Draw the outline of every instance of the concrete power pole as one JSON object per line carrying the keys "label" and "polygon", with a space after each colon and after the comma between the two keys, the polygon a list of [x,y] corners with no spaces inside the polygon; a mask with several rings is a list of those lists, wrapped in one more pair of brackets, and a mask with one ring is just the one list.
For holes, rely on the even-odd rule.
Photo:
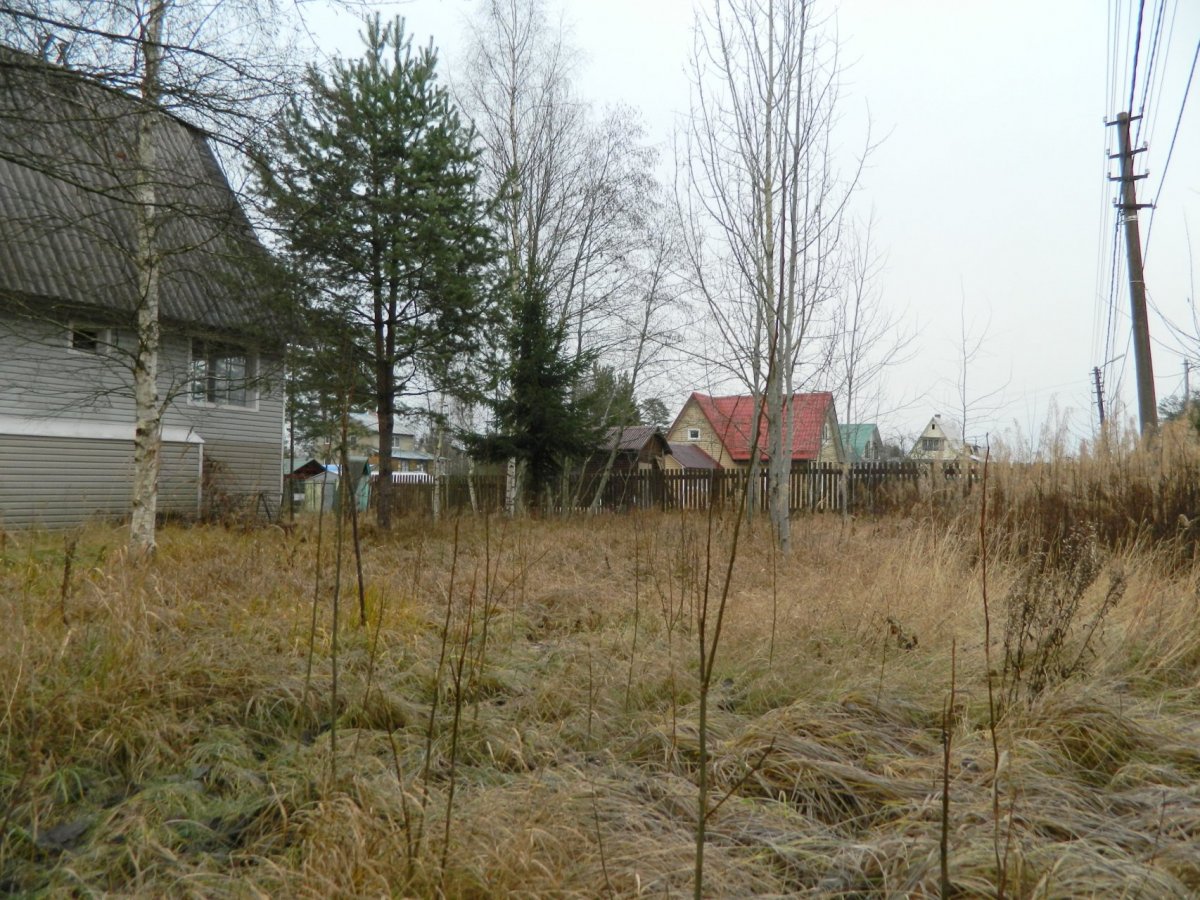
{"label": "concrete power pole", "polygon": [[1102,428],[1105,421],[1105,414],[1102,384],[1102,375],[1100,367],[1094,367],[1093,371],[1094,385],[1099,416],[1099,423]]}
{"label": "concrete power pole", "polygon": [[1157,430],[1158,422],[1148,321],[1138,210],[1151,204],[1137,204],[1135,181],[1147,176],[1133,174],[1133,155],[1145,149],[1132,150],[1130,146],[1130,130],[1131,116],[1127,113],[1119,113],[1115,124],[1118,130],[1119,145],[1120,177],[1112,179],[1121,181],[1121,200],[1115,204],[1121,209],[1125,228],[1127,267],[1130,286],[1132,323],[1141,435],[1147,436]]}

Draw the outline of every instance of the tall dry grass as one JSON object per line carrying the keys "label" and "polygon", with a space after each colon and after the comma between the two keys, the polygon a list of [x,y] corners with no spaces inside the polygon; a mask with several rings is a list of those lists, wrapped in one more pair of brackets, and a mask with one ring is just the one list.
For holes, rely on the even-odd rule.
{"label": "tall dry grass", "polygon": [[[393,536],[362,529],[367,625],[344,615],[339,628],[337,708],[331,704],[333,546],[327,529],[318,564],[314,523],[248,533],[209,528],[167,529],[152,567],[125,559],[121,534],[96,527],[78,535],[70,555],[64,536],[8,533],[0,544],[0,588],[6,632],[0,652],[0,892],[212,896],[659,896],[691,893],[699,749],[696,626],[706,561],[704,516],[653,514],[560,521],[405,522]],[[1116,500],[1066,501],[1069,486],[1128,476],[1141,461],[1095,463],[1091,474],[999,466],[993,470],[990,581],[993,672],[985,664],[977,539],[968,526],[973,509],[864,522],[820,516],[797,521],[791,557],[777,557],[762,523],[743,533],[711,693],[705,895],[935,895],[939,890],[943,779],[950,784],[947,875],[957,893],[995,895],[993,796],[999,794],[1009,896],[1195,896],[1200,890],[1200,616],[1200,575],[1176,534],[1155,539],[1145,526],[1110,532]],[[949,771],[941,749],[953,643],[958,653]],[[989,678],[998,690],[1000,768],[993,768],[987,696]],[[716,522],[716,555],[726,553],[733,521]],[[309,635],[317,564],[323,568],[315,634]],[[310,635],[314,654],[310,690],[304,691]]]}

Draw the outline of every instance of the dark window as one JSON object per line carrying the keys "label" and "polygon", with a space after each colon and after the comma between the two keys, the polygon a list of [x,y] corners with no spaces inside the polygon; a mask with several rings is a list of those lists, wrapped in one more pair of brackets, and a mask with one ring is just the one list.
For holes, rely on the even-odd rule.
{"label": "dark window", "polygon": [[70,348],[76,352],[96,354],[101,353],[105,342],[105,329],[95,326],[75,325],[70,328]]}

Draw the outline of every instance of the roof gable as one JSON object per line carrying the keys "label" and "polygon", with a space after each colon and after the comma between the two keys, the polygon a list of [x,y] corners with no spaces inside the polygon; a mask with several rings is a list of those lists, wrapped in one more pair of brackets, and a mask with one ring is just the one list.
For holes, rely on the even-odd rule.
{"label": "roof gable", "polygon": [[[46,301],[66,307],[100,307],[119,317],[131,315],[138,305],[137,246],[134,191],[143,171],[135,164],[137,127],[148,107],[139,100],[24,54],[0,50],[0,120],[8,120],[0,132],[0,294],[44,309]],[[161,319],[200,326],[200,330],[244,334],[258,324],[274,338],[280,330],[266,301],[265,278],[268,258],[239,205],[203,133],[158,109],[149,111],[155,162],[148,172],[155,191],[155,254],[158,260]]]}
{"label": "roof gable", "polygon": [[666,438],[662,436],[660,429],[653,425],[633,425],[629,426],[612,426],[606,430],[600,449],[607,450],[632,451],[641,452],[648,443],[655,440],[656,436],[663,442],[665,451]]}
{"label": "roof gable", "polygon": [[[693,392],[688,402],[697,404],[732,459],[737,462],[750,461],[755,406],[753,397],[746,395],[715,397]],[[819,457],[822,443],[822,430],[829,417],[833,401],[832,393],[827,392],[793,394],[789,406],[789,424],[791,431],[791,460],[796,461],[813,460]],[[767,445],[767,422],[764,414],[758,422],[758,447],[764,459]]]}
{"label": "roof gable", "polygon": [[847,454],[853,459],[861,459],[865,457],[868,446],[874,441],[881,444],[882,440],[877,427],[874,423],[840,425],[840,429],[842,441]]}

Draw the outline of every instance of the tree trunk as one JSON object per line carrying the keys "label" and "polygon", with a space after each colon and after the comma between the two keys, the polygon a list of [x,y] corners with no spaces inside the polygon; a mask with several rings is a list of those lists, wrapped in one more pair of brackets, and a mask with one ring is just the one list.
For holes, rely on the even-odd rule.
{"label": "tree trunk", "polygon": [[766,404],[768,432],[768,505],[771,522],[781,553],[790,553],[790,493],[791,443],[788,425],[789,399],[783,396],[783,381],[776,366],[768,373]]}
{"label": "tree trunk", "polygon": [[[442,511],[442,501],[441,492],[443,480],[441,468],[442,442],[444,430],[439,419],[436,431],[436,438],[434,443],[433,482],[431,504],[432,518],[435,523],[440,522]],[[443,394],[442,407],[442,413],[444,416],[445,403]]]}
{"label": "tree trunk", "polygon": [[133,207],[136,235],[136,262],[139,304],[136,315],[137,347],[133,369],[135,411],[133,488],[131,502],[130,541],[136,555],[147,556],[154,552],[156,545],[157,494],[160,459],[162,411],[157,382],[160,339],[159,306],[159,273],[154,242],[156,223],[155,155],[153,127],[159,91],[160,40],[167,3],[161,0],[151,6],[146,28],[141,41],[145,62],[141,91],[143,103],[138,116],[136,146],[137,182]]}

